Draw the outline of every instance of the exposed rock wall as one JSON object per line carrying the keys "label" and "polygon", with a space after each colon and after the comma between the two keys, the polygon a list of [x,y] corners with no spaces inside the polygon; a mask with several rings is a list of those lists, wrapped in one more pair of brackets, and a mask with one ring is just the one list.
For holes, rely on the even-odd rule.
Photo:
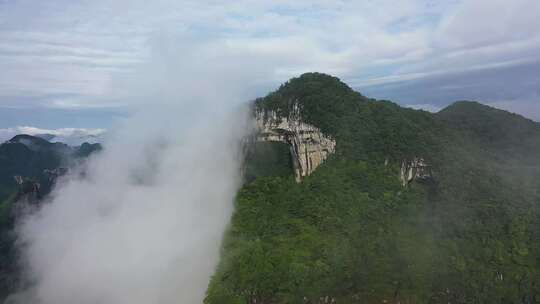
{"label": "exposed rock wall", "polygon": [[39,201],[42,196],[41,193],[41,184],[37,181],[17,175],[13,177],[17,183],[19,187],[15,199],[16,205],[15,203],[12,209],[12,212],[15,217],[17,217],[25,210],[31,205],[36,205]]}
{"label": "exposed rock wall", "polygon": [[69,170],[68,168],[60,167],[53,169],[44,169],[41,177],[37,179],[25,177],[20,175],[15,175],[14,178],[18,185],[18,189],[15,200],[19,205],[24,204],[38,204],[42,198],[50,192],[55,184],[58,178],[66,174]]}
{"label": "exposed rock wall", "polygon": [[410,183],[417,180],[424,180],[422,181],[428,180],[432,178],[431,168],[422,157],[416,157],[411,160],[403,160],[401,165],[400,176],[401,181],[403,186],[407,186]]}
{"label": "exposed rock wall", "polygon": [[314,126],[303,122],[301,118],[300,111],[297,104],[295,104],[287,117],[282,117],[273,111],[269,111],[257,110],[255,114],[258,131],[257,139],[261,141],[268,141],[283,142],[289,145],[294,167],[294,171],[297,182],[299,182],[305,177],[309,175],[321,164],[327,159],[330,154],[334,153],[336,144],[335,140],[330,137],[323,134],[320,129]]}

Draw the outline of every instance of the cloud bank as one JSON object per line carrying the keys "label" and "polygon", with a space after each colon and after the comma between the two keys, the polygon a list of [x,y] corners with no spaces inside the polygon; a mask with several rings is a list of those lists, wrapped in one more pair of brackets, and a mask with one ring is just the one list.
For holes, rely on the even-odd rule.
{"label": "cloud bank", "polygon": [[195,43],[179,48],[169,43],[174,37],[157,37],[152,59],[138,67],[140,77],[122,85],[124,89],[131,88],[129,98],[138,109],[132,116],[117,123],[104,142],[105,149],[88,163],[84,179],[76,172],[69,176],[53,191],[51,200],[36,213],[27,217],[18,228],[28,287],[11,297],[11,303],[58,304],[96,304],[201,303],[210,277],[218,260],[221,238],[233,209],[233,200],[241,179],[242,141],[250,130],[244,90],[246,84],[260,75],[255,64],[249,72],[238,72],[232,63],[236,53],[223,47],[219,56],[199,51],[203,45]]}

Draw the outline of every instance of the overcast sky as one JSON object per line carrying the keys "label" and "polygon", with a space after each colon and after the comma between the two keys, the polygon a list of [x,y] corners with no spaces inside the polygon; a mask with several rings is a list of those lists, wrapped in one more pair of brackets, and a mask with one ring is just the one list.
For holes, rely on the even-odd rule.
{"label": "overcast sky", "polygon": [[240,58],[250,56],[265,63],[266,77],[251,82],[253,96],[263,95],[283,81],[307,71],[318,71],[336,75],[355,89],[370,97],[391,100],[401,104],[435,111],[457,100],[476,100],[523,114],[532,119],[540,120],[540,0],[399,0],[346,1],[330,0],[219,1],[133,0],[0,0],[0,129],[24,125],[45,128],[107,128],[115,118],[123,116],[130,108],[129,100],[117,84],[134,77],[136,68],[150,56],[156,40],[164,36],[169,44],[203,41],[207,52],[219,52],[224,48],[236,54],[238,69],[252,68]]}

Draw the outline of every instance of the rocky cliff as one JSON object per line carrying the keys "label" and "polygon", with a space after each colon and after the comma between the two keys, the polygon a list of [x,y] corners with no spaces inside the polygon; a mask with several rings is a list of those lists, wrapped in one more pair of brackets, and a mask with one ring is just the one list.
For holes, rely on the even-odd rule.
{"label": "rocky cliff", "polygon": [[411,160],[403,160],[401,165],[400,176],[401,181],[403,186],[407,186],[410,183],[414,181],[424,181],[428,180],[432,178],[431,168],[422,157],[416,157]]}
{"label": "rocky cliff", "polygon": [[291,157],[293,161],[294,173],[298,183],[305,177],[309,175],[320,165],[327,159],[329,155],[335,152],[336,141],[322,133],[320,129],[312,125],[303,122],[298,104],[293,104],[291,109],[286,117],[281,117],[276,111],[256,109],[255,114],[258,132],[257,141],[283,142],[289,145]]}

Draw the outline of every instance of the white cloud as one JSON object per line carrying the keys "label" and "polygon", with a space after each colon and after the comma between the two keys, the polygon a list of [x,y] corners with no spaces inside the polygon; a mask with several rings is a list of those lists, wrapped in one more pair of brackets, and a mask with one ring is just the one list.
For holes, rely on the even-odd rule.
{"label": "white cloud", "polygon": [[[30,95],[70,93],[95,97],[88,101],[115,94],[110,84],[112,78],[118,79],[126,76],[115,73],[113,69],[125,69],[145,57],[148,51],[146,40],[157,32],[175,33],[182,37],[192,35],[204,40],[226,41],[228,45],[249,53],[256,53],[258,58],[272,63],[273,78],[282,81],[301,72],[316,70],[346,76],[371,65],[398,60],[419,53],[418,48],[425,48],[426,32],[414,28],[405,32],[388,28],[413,17],[421,17],[428,12],[423,1],[396,1],[360,2],[312,1],[240,1],[235,3],[215,1],[157,1],[150,3],[143,1],[108,1],[76,2],[56,0],[38,4],[20,0],[6,5],[0,14],[7,30],[0,30],[0,34],[3,42],[0,46],[0,68],[6,72],[0,79],[0,87],[4,95]],[[27,23],[19,22],[23,16]]]}
{"label": "white cloud", "polygon": [[[177,36],[176,44],[192,39],[207,41],[208,52],[219,52],[222,47],[255,57],[268,69],[267,80],[258,94],[264,94],[268,87],[303,72],[315,70],[334,74],[358,87],[414,81],[420,78],[438,77],[444,74],[470,72],[479,69],[493,69],[502,64],[513,64],[540,60],[540,2],[533,0],[430,1],[426,0],[332,1],[321,0],[277,1],[183,1],[161,0],[149,2],[140,0],[121,0],[112,2],[104,0],[84,1],[53,0],[39,3],[28,0],[20,0],[2,4],[0,21],[0,96],[33,96],[61,94],[78,95],[77,99],[42,99],[39,105],[58,107],[100,107],[124,94],[116,85],[134,77],[133,66],[148,58],[154,38],[164,33],[168,37]],[[245,67],[242,57],[236,57],[238,68]]]}
{"label": "white cloud", "polygon": [[462,1],[442,17],[438,25],[430,33],[428,40],[431,51],[417,61],[411,61],[394,71],[392,76],[397,77],[404,74],[418,73],[433,74],[445,73],[445,70],[453,73],[491,67],[495,68],[502,64],[512,62],[519,63],[525,61],[540,61],[540,2],[533,0],[506,1],[502,0],[479,0],[477,1]]}
{"label": "white cloud", "polygon": [[463,1],[456,9],[445,16],[442,20],[438,35],[435,41],[442,46],[461,49],[505,43],[534,38],[538,38],[540,33],[538,29],[540,14],[540,2],[533,0],[515,0],[511,1],[503,0],[477,0],[473,1]]}
{"label": "white cloud", "polygon": [[[23,284],[25,289],[14,295],[11,303],[68,304],[115,303],[131,303],[135,304],[202,303],[208,283],[218,261],[220,242],[233,210],[233,200],[241,181],[242,142],[251,130],[248,118],[246,83],[265,76],[265,70],[257,59],[224,47],[217,53],[205,42],[170,46],[169,39],[155,39],[150,61],[137,67],[137,78],[123,85],[138,111],[110,130],[104,144],[105,149],[86,163],[84,179],[76,171],[57,185],[48,202],[37,213],[19,221],[18,238],[23,245],[21,252],[29,284]],[[249,69],[237,69],[239,57],[243,58]]]}

